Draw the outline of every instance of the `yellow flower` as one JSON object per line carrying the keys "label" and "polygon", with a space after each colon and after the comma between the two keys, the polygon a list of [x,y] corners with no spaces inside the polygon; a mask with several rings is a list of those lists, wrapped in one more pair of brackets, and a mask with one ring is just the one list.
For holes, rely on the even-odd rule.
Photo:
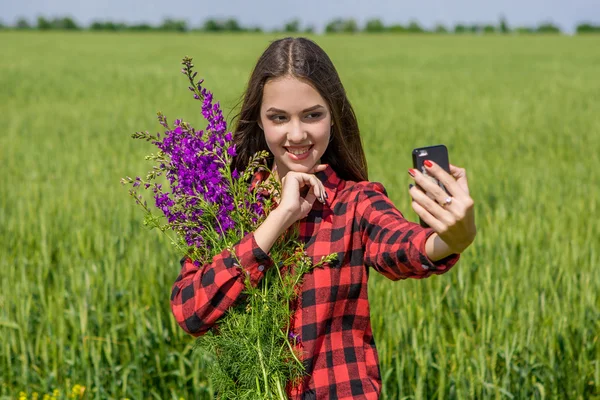
{"label": "yellow flower", "polygon": [[53,392],[53,397],[58,397],[60,395],[60,391],[59,389],[55,389]]}
{"label": "yellow flower", "polygon": [[83,397],[84,393],[86,388],[83,386],[79,384],[75,384],[72,388],[71,393],[69,396],[69,398],[75,399],[73,398],[79,398]]}

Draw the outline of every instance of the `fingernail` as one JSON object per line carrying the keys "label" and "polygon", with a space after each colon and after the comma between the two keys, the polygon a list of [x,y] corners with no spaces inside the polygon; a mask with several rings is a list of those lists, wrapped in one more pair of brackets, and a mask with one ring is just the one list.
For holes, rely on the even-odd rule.
{"label": "fingernail", "polygon": [[425,159],[424,163],[426,167],[430,168],[434,165],[430,162],[432,161],[426,160]]}
{"label": "fingernail", "polygon": [[410,174],[413,178],[415,175],[415,170],[413,169],[408,169],[409,176]]}
{"label": "fingernail", "polygon": [[409,186],[409,190],[413,188],[411,187],[415,186],[412,184],[407,185]]}
{"label": "fingernail", "polygon": [[325,199],[329,198],[328,197],[328,196],[327,192],[324,192]]}

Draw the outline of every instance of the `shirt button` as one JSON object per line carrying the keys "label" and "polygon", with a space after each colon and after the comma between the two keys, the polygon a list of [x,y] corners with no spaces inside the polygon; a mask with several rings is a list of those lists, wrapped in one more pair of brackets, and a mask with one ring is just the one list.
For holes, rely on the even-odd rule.
{"label": "shirt button", "polygon": [[263,272],[265,268],[264,265],[259,265],[258,267],[258,271]]}

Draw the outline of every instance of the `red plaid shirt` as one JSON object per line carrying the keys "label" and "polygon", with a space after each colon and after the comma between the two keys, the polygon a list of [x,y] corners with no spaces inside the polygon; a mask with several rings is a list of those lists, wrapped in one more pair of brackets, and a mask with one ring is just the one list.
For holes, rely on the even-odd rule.
{"label": "red plaid shirt", "polygon": [[[315,263],[323,256],[337,252],[338,260],[321,268],[315,269],[305,275],[300,297],[293,305],[292,332],[299,337],[299,347],[308,375],[299,386],[287,389],[291,399],[378,399],[382,387],[376,347],[371,328],[367,281],[370,267],[392,280],[411,278],[419,279],[447,272],[461,257],[455,254],[433,263],[425,253],[426,238],[434,232],[406,219],[387,196],[386,190],[380,183],[367,181],[357,182],[341,180],[329,165],[326,170],[315,174],[324,184],[328,197],[326,205],[316,201],[308,216],[299,221],[300,239]],[[206,333],[238,298],[244,289],[244,270],[249,274],[254,284],[258,283],[267,269],[273,267],[273,261],[257,244],[252,232],[235,245],[235,251],[240,259],[242,267],[237,266],[227,250],[199,268],[188,258],[183,259],[181,273],[174,284],[171,299],[172,312],[180,326],[195,337]],[[267,177],[257,174],[259,180]]]}

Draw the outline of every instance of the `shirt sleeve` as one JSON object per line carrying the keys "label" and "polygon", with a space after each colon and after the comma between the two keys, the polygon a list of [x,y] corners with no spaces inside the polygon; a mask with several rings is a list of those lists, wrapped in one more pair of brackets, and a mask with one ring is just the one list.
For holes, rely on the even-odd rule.
{"label": "shirt sleeve", "polygon": [[269,268],[273,266],[273,261],[258,245],[252,231],[234,245],[233,249],[237,259],[227,249],[214,257],[211,262],[203,265],[185,257],[181,261],[182,270],[173,285],[170,302],[172,312],[177,322],[186,332],[195,336],[200,336],[212,328],[220,317],[233,305],[240,299],[245,288],[245,277],[249,277],[252,285],[257,285]]}
{"label": "shirt sleeve", "polygon": [[443,259],[434,262],[426,255],[425,246],[428,237],[434,233],[433,229],[423,227],[416,223],[406,220],[388,197],[383,185],[376,182],[368,182],[359,193],[357,211],[364,252],[364,261],[366,266],[371,267],[391,280],[414,278],[419,279],[428,277],[433,274],[443,274],[453,267],[460,258],[460,254],[453,254]]}

